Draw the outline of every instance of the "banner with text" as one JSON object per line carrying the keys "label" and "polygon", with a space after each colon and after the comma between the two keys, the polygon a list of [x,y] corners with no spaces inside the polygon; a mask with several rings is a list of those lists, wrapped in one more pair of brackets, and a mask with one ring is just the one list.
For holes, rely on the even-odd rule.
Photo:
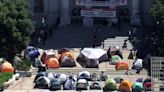
{"label": "banner with text", "polygon": [[89,10],[81,10],[81,16],[86,17],[116,17],[116,11],[114,10],[96,10],[93,9]]}
{"label": "banner with text", "polygon": [[99,1],[85,0],[76,0],[76,5],[79,6],[123,6],[127,5],[128,1],[127,3],[127,0],[113,0],[103,1]]}

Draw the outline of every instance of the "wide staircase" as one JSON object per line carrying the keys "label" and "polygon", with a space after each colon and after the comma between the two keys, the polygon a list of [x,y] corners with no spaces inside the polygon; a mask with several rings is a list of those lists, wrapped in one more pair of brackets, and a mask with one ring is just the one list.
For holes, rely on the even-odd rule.
{"label": "wide staircase", "polygon": [[[129,50],[133,48],[133,47],[129,40],[127,40],[128,38],[129,37],[124,36],[126,37],[117,36],[114,38],[108,38],[105,40],[104,41],[104,48],[106,51],[109,47],[109,46],[113,47],[111,46],[119,46],[121,49],[125,40],[126,40],[128,41],[126,42],[127,44],[127,49]],[[102,45],[102,47],[103,47],[103,46]]]}

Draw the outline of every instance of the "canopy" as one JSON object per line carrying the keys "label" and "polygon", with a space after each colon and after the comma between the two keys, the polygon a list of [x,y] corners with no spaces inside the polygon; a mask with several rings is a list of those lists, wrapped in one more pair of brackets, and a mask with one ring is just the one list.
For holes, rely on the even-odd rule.
{"label": "canopy", "polygon": [[48,68],[59,68],[59,63],[57,59],[55,58],[50,58],[44,63],[46,64]]}
{"label": "canopy", "polygon": [[133,92],[142,92],[143,88],[142,83],[138,82],[137,82],[133,83],[133,84],[132,88]]}
{"label": "canopy", "polygon": [[117,62],[115,67],[117,71],[118,70],[128,70],[129,68],[129,64],[126,62],[120,61],[122,62]]}
{"label": "canopy", "polygon": [[10,63],[6,61],[7,62],[4,62],[1,66],[1,72],[9,72],[13,73],[14,72],[14,68],[12,67],[11,63]]}
{"label": "canopy", "polygon": [[114,79],[118,85],[119,82],[120,84],[122,80],[123,82],[123,78],[119,77],[118,77],[114,78]]}
{"label": "canopy", "polygon": [[131,92],[132,84],[131,82],[127,80],[123,80],[120,84],[118,90],[123,91]]}
{"label": "canopy", "polygon": [[117,90],[117,86],[116,81],[112,79],[108,79],[106,82],[104,89],[105,90],[111,90],[112,91]]}
{"label": "canopy", "polygon": [[47,77],[43,76],[40,76],[36,81],[35,86],[36,84],[38,88],[39,86],[39,88],[43,86],[46,87],[44,86],[48,86],[46,88],[50,87],[50,81]]}
{"label": "canopy", "polygon": [[116,64],[117,62],[121,61],[121,59],[118,55],[114,55],[113,57],[112,55],[112,61],[111,62],[112,64]]}

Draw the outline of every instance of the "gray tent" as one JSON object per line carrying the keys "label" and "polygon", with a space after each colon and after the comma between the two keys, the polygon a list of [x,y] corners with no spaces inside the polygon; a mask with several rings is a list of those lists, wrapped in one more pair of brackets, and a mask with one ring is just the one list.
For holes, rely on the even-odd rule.
{"label": "gray tent", "polygon": [[79,57],[78,58],[78,62],[83,63],[83,66],[86,67],[93,68],[98,67],[99,63],[103,61],[106,61],[108,58],[105,50],[98,48],[84,48],[80,53]]}
{"label": "gray tent", "polygon": [[35,88],[49,88],[50,86],[50,81],[47,77],[43,76],[42,76],[38,78],[35,83]]}

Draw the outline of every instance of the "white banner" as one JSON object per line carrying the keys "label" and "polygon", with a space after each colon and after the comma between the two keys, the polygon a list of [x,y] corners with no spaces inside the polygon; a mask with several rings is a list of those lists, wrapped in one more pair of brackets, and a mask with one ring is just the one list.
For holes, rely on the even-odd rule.
{"label": "white banner", "polygon": [[76,5],[81,6],[122,6],[127,5],[127,0],[116,0],[102,1],[98,1],[84,0],[76,0]]}
{"label": "white banner", "polygon": [[114,10],[96,10],[92,9],[94,10],[81,10],[81,16],[86,17],[116,17],[116,11]]}

